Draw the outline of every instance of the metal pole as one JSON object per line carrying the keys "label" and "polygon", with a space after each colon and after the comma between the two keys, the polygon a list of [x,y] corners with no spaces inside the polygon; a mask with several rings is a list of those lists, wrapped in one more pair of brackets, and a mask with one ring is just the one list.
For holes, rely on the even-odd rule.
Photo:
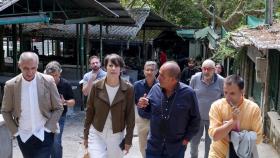
{"label": "metal pole", "polygon": [[9,37],[7,37],[7,56],[10,57],[11,55],[9,49]]}
{"label": "metal pole", "polygon": [[77,74],[78,79],[80,76],[78,76],[78,75],[79,73],[80,59],[79,53],[80,55],[79,51],[80,52],[79,46],[80,48],[79,37],[80,39],[80,34],[79,30],[80,32],[79,28],[79,24],[76,24],[76,40],[77,38],[76,45],[76,51],[77,61],[76,65],[77,71],[76,71],[78,74]]}
{"label": "metal pole", "polygon": [[123,58],[123,42],[121,42],[120,54]]}
{"label": "metal pole", "polygon": [[269,25],[272,25],[273,21],[273,0],[266,0],[265,5],[265,23]]}
{"label": "metal pole", "polygon": [[20,52],[23,52],[23,43],[24,45],[23,41],[24,43],[23,39],[22,30],[23,30],[22,28],[22,24],[19,24],[19,32],[20,46]]}
{"label": "metal pole", "polygon": [[[80,46],[80,57],[81,67],[80,72],[81,70],[81,76],[83,76],[84,72],[84,29],[83,24],[80,24],[79,27],[79,31],[80,29],[79,33],[81,34],[79,34],[80,40],[79,38],[80,44],[79,44]],[[84,109],[84,106],[81,106],[81,111],[85,110]],[[82,96],[83,104],[85,99],[83,96]]]}
{"label": "metal pole", "polygon": [[80,50],[81,64],[81,75],[85,74],[84,73],[84,29],[83,24],[80,24]]}
{"label": "metal pole", "polygon": [[42,55],[46,56],[45,55],[44,42],[44,37],[42,35]]}
{"label": "metal pole", "polygon": [[29,4],[29,0],[27,0],[27,6],[28,14],[30,11]]}
{"label": "metal pole", "polygon": [[147,59],[146,47],[146,43],[144,42],[146,42],[145,33],[146,31],[144,30],[146,30],[144,26],[143,31],[143,50],[142,50],[144,57],[145,62]]}
{"label": "metal pole", "polygon": [[85,64],[86,68],[86,72],[88,72],[89,68],[88,67],[87,61],[88,63],[90,49],[89,42],[89,32],[88,27],[89,29],[88,25],[89,27],[88,23],[85,24],[85,28],[86,42],[86,52],[85,50],[86,55]]}
{"label": "metal pole", "polygon": [[230,58],[228,56],[227,61],[227,76],[229,76],[230,72],[229,68],[230,70]]}
{"label": "metal pole", "polygon": [[103,61],[103,47],[102,34],[102,25],[104,24],[100,23],[100,60]]}
{"label": "metal pole", "polygon": [[13,24],[12,27],[12,35],[13,51],[13,71],[16,75],[17,71],[17,28],[16,24]]}
{"label": "metal pole", "polygon": [[40,11],[43,12],[43,0],[40,0]]}

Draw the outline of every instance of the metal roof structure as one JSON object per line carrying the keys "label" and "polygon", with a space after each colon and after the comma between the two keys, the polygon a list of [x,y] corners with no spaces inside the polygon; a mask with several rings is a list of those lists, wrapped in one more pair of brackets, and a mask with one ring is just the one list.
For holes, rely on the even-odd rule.
{"label": "metal roof structure", "polygon": [[101,1],[93,0],[66,0],[68,1],[62,0],[22,0],[16,1],[14,0],[13,3],[6,3],[5,7],[1,12],[0,18],[3,17],[9,18],[10,17],[18,17],[20,22],[25,23],[20,18],[23,16],[37,15],[44,14],[50,18],[50,23],[67,24],[87,23],[91,23],[95,24],[98,23],[102,23],[106,24],[109,23],[117,25],[124,25],[124,23],[127,25],[133,25],[135,22],[130,16],[127,11],[123,8],[118,0],[99,0]]}
{"label": "metal roof structure", "polygon": [[143,25],[144,28],[152,30],[169,29],[169,30],[176,29],[177,26],[174,24],[166,20],[162,17],[158,15],[158,14],[151,10],[149,15],[144,24]]}
{"label": "metal roof structure", "polygon": [[18,1],[20,0],[1,0],[0,3],[0,11],[1,11],[7,8],[12,5]]}
{"label": "metal roof structure", "polygon": [[244,46],[250,46],[250,45],[254,46],[259,49],[280,49],[280,23],[275,23],[271,26],[269,26],[263,25],[256,28],[243,28],[232,33],[231,32],[230,40],[231,44],[236,48],[240,48]]}
{"label": "metal roof structure", "polygon": [[[112,20],[107,19],[107,23],[103,23],[102,34],[103,39],[120,39],[127,40],[134,39],[139,40],[139,36],[137,36],[143,28],[146,23],[147,28],[144,29],[153,29],[152,32],[153,32],[157,29],[164,30],[168,30],[176,28],[176,26],[161,18],[151,21],[155,17],[153,13],[151,13],[150,9],[131,9],[127,11],[136,23],[132,26],[118,26],[121,24],[126,25],[130,22],[121,21],[117,23],[115,22],[120,18],[110,19]],[[64,24],[44,24],[23,24],[23,32],[25,35],[37,37],[36,36],[52,37],[65,38],[76,38],[76,25],[74,24],[62,25]],[[100,32],[100,25],[92,23],[92,25],[89,25],[89,38],[93,39],[95,38],[99,38]],[[114,11],[112,6],[107,4],[103,4],[108,6],[110,8]],[[153,33],[153,36],[156,36],[160,33]],[[157,26],[155,23],[156,21],[160,23]],[[153,38],[155,37],[146,36],[149,38]],[[150,30],[144,30],[148,32]],[[152,18],[148,17],[152,16]]]}

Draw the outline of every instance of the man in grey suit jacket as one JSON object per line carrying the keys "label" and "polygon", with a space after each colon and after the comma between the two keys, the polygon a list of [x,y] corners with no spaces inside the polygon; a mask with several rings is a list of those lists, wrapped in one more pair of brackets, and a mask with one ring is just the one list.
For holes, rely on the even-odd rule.
{"label": "man in grey suit jacket", "polygon": [[18,64],[22,74],[20,74],[8,81],[7,81],[5,85],[1,111],[7,126],[13,135],[17,138],[19,146],[25,158],[49,158],[50,156],[52,146],[54,139],[54,133],[58,130],[57,123],[63,111],[62,102],[58,92],[53,77],[37,72],[38,64],[39,62],[38,55],[32,52],[23,52],[20,57]]}

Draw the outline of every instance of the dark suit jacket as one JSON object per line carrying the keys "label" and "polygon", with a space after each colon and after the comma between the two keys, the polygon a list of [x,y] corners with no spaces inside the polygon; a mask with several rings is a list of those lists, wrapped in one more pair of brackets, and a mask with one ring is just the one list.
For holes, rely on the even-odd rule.
{"label": "dark suit jacket", "polygon": [[[42,114],[47,120],[45,127],[50,130],[54,133],[58,127],[56,125],[63,111],[63,106],[53,78],[51,76],[36,72],[37,78],[36,77],[38,97],[39,108]],[[7,126],[13,135],[18,131],[19,122],[18,122],[21,115],[21,94],[22,78],[22,74],[20,74],[5,83],[4,93],[2,103],[2,107],[1,111]]]}

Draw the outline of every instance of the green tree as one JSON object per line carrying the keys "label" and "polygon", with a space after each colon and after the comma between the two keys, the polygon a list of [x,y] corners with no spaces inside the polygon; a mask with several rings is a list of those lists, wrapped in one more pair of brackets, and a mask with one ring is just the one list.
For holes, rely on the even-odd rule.
{"label": "green tree", "polygon": [[211,0],[121,0],[122,4],[129,8],[140,7],[148,6],[156,11],[160,15],[177,24],[188,27],[203,27],[209,24],[212,18],[213,13],[210,11],[209,6],[211,5],[215,6],[215,22],[218,27],[222,25],[229,30],[236,28],[242,24],[243,24],[245,20],[243,20],[246,15],[264,16],[264,0],[221,0],[217,1]]}

